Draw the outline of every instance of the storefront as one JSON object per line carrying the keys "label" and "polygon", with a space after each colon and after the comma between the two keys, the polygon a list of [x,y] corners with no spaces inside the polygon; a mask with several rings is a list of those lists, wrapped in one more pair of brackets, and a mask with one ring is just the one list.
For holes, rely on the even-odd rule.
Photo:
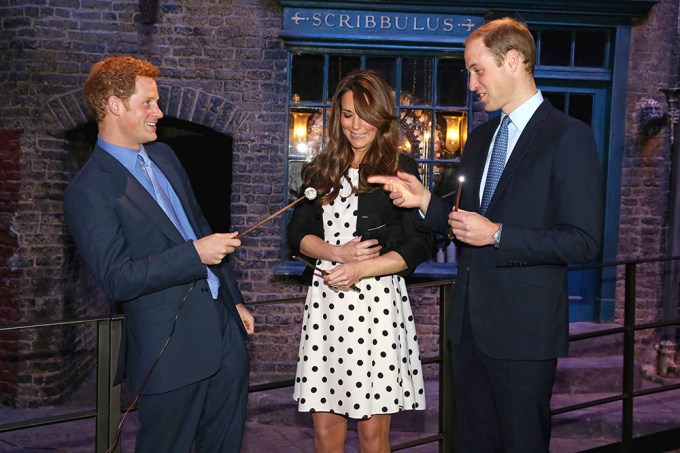
{"label": "storefront", "polygon": [[[540,89],[553,105],[591,125],[595,135],[606,181],[606,218],[601,261],[613,261],[616,257],[621,186],[621,169],[624,140],[625,98],[632,27],[657,1],[526,1],[522,2],[480,1],[457,2],[453,1],[343,2],[281,1],[284,18],[280,35],[288,51],[288,105],[289,117],[287,187],[288,197],[296,197],[299,186],[299,169],[304,161],[319,150],[323,142],[330,98],[339,80],[354,68],[368,68],[382,73],[393,86],[404,137],[401,149],[419,162],[422,178],[434,192],[442,196],[455,196],[458,165],[469,130],[489,117],[475,102],[467,88],[467,73],[463,59],[463,42],[471,31],[491,18],[510,16],[527,22],[536,39],[538,56],[535,76]],[[571,321],[598,321],[612,318],[614,309],[614,280],[611,271],[574,271],[570,275]],[[448,246],[446,238],[437,238],[431,261],[420,266],[417,273],[423,276],[454,276],[455,266],[436,263],[436,253]],[[284,266],[286,272],[295,266]]]}

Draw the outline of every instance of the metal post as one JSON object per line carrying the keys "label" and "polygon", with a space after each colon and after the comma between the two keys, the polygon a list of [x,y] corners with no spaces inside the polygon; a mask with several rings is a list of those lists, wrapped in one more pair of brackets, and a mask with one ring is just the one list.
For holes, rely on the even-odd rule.
{"label": "metal post", "polygon": [[440,342],[439,346],[442,362],[440,365],[439,380],[439,419],[442,438],[439,450],[440,453],[448,453],[454,451],[455,438],[454,398],[452,384],[452,370],[451,351],[447,336],[447,324],[452,298],[454,282],[450,285],[442,285],[440,288]]}
{"label": "metal post", "polygon": [[[97,413],[95,438],[96,446],[95,452],[105,453],[116,437],[120,416],[121,404],[121,394],[120,385],[112,386],[114,380],[122,329],[122,320],[108,319],[98,322],[98,341],[97,350],[98,356],[96,409]],[[112,452],[120,452],[119,444]]]}
{"label": "metal post", "polygon": [[97,323],[97,332],[98,336],[97,347],[97,371],[96,394],[96,413],[97,411],[95,440],[96,444],[96,452],[100,453],[105,452],[108,446],[110,419],[109,406],[110,394],[109,396],[111,373],[111,367],[109,354],[110,348],[110,334],[111,324],[110,320],[104,320]]}
{"label": "metal post", "polygon": [[624,320],[624,345],[623,378],[622,435],[623,453],[632,453],[633,449],[633,416],[634,370],[635,334],[636,263],[626,263],[625,268]]}

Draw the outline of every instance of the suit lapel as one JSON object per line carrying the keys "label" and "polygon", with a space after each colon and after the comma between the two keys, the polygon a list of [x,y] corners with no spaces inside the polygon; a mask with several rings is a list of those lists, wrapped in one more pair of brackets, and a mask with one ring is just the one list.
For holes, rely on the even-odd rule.
{"label": "suit lapel", "polygon": [[470,206],[469,210],[478,212],[481,201],[479,196],[483,173],[493,134],[500,120],[492,120],[478,127],[488,127],[489,131],[481,130],[479,132],[483,137],[476,148],[468,147],[463,151],[463,160],[461,163],[463,173],[459,175],[465,177],[464,189],[461,196],[468,201],[464,206]]}
{"label": "suit lapel", "polygon": [[104,172],[110,173],[113,185],[120,190],[119,195],[129,198],[140,210],[146,214],[151,222],[165,235],[173,241],[177,243],[184,242],[184,239],[168,217],[152,196],[122,164],[107,152],[97,146],[93,154],[93,158],[99,161]]}
{"label": "suit lapel", "polygon": [[500,198],[507,187],[514,173],[527,154],[540,131],[544,120],[552,109],[552,107],[548,101],[544,101],[539,107],[533,115],[522,132],[507,162],[500,179],[488,206],[487,212],[491,212],[498,199]]}

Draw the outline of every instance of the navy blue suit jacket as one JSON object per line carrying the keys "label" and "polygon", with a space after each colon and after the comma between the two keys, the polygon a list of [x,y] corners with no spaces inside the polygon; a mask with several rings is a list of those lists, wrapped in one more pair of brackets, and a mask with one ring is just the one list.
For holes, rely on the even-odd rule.
{"label": "navy blue suit jacket", "polygon": [[[464,304],[468,299],[472,329],[477,345],[488,356],[500,359],[539,360],[563,356],[568,352],[568,307],[567,264],[572,263],[587,263],[599,255],[603,223],[603,181],[595,143],[591,129],[584,123],[568,116],[544,101],[536,111],[523,131],[508,161],[485,216],[503,225],[500,247],[474,247],[459,243],[458,275],[455,286],[448,332],[453,344],[458,344],[461,334]],[[496,118],[472,130],[463,153],[459,173],[466,177],[461,196],[460,209],[478,212],[480,204],[479,189],[489,147],[500,119]],[[448,226],[446,222],[452,204],[434,196],[421,223],[423,228],[446,234]]]}
{"label": "navy blue suit jacket", "polygon": [[[192,241],[185,241],[155,200],[123,165],[97,145],[91,157],[67,188],[64,198],[65,217],[70,231],[86,264],[106,295],[113,300],[121,302],[124,314],[124,329],[116,382],[126,378],[132,390],[137,391],[170,334],[176,317],[177,321],[172,338],[144,390],[145,394],[163,393],[204,379],[218,372],[222,358],[221,328],[215,305],[207,284],[206,266],[201,261]],[[198,239],[212,233],[191,188],[188,176],[171,148],[161,142],[144,145],[148,154],[169,180],[183,205]],[[229,311],[238,319],[237,323],[246,334],[235,308],[243,300],[226,260],[219,265],[211,267],[220,280]],[[181,301],[187,294],[186,301],[177,317]]]}

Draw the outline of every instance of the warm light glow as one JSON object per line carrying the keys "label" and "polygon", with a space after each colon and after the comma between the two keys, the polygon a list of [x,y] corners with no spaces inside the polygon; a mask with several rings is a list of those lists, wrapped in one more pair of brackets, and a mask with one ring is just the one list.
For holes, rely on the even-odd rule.
{"label": "warm light glow", "polygon": [[293,121],[292,122],[292,128],[291,145],[295,146],[298,151],[302,152],[306,152],[308,148],[307,143],[307,128],[308,120],[311,114],[312,113],[300,112],[292,112]]}
{"label": "warm light glow", "polygon": [[466,113],[462,118],[460,126],[460,147],[461,151],[463,150],[468,136],[468,117]]}
{"label": "warm light glow", "polygon": [[461,123],[462,117],[458,116],[451,116],[445,115],[444,117],[446,121],[446,134],[445,147],[449,152],[453,152],[457,151],[460,147],[461,139]]}

